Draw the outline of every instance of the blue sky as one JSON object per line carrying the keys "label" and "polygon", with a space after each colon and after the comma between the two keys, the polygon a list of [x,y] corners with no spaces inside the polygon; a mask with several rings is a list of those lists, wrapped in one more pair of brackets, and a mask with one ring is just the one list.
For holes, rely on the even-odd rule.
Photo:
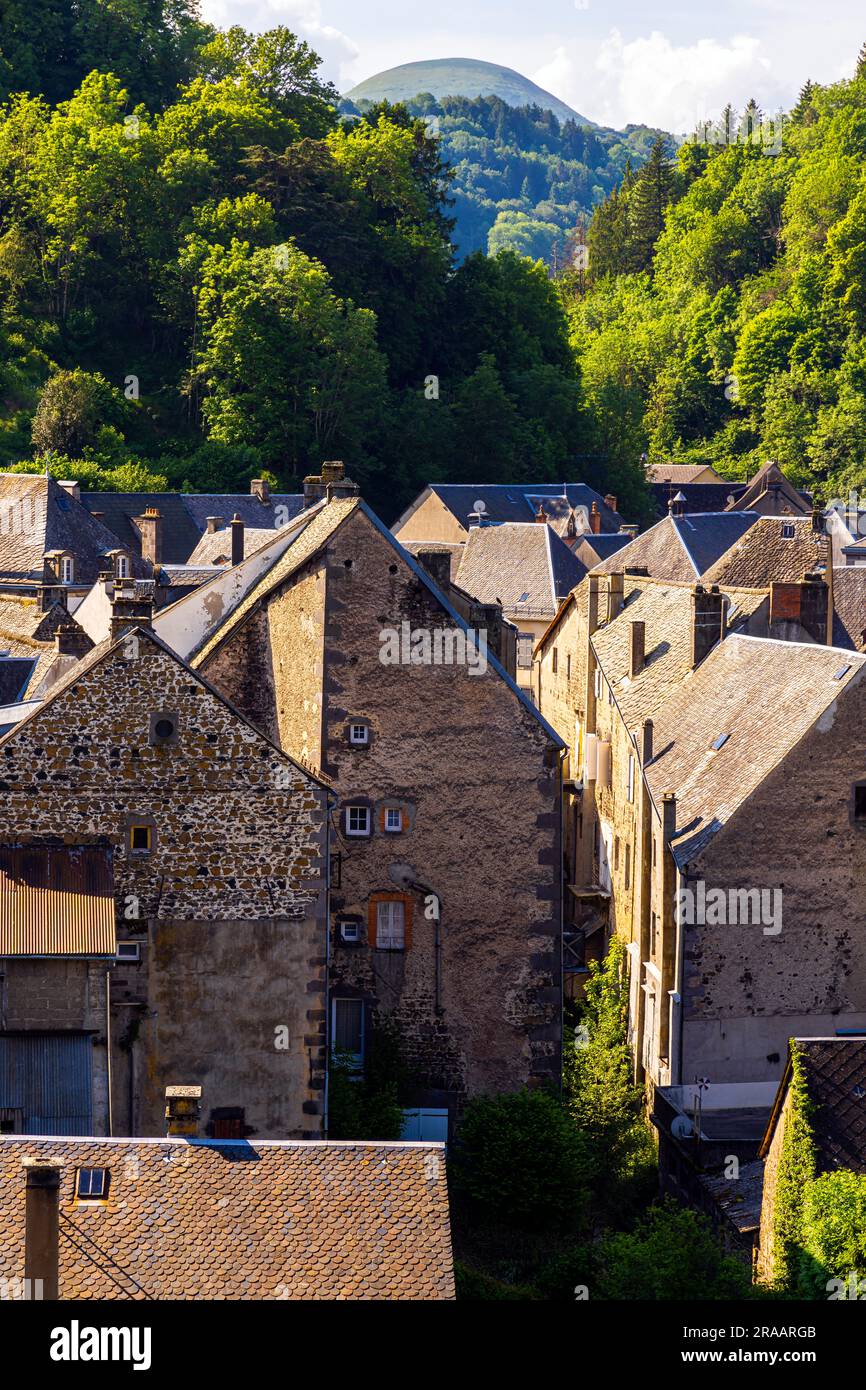
{"label": "blue sky", "polygon": [[594,121],[619,126],[633,120],[685,132],[702,116],[716,113],[729,101],[741,107],[753,95],[768,112],[791,103],[806,77],[826,83],[851,74],[860,45],[866,38],[866,9],[859,0],[722,0],[714,5],[655,0],[541,0],[409,0],[201,0],[204,16],[220,24],[238,23],[258,31],[282,22],[307,38],[325,60],[325,72],[342,91],[381,69],[408,62],[440,57],[473,57],[503,64],[526,74]]}

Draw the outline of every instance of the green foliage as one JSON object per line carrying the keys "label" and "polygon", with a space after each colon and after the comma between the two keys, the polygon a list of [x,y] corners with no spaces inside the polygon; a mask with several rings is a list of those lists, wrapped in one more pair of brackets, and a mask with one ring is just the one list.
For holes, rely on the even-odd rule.
{"label": "green foliage", "polygon": [[803,1213],[807,1190],[815,1175],[815,1150],[810,1121],[812,1105],[808,1095],[801,1058],[796,1046],[792,1044],[791,1055],[792,1073],[789,1094],[789,1110],[784,1130],[775,1188],[773,1234],[773,1282],[781,1290],[792,1291],[796,1285],[800,1252],[804,1244]]}
{"label": "green foliage", "polygon": [[55,452],[75,457],[96,444],[101,430],[108,420],[121,418],[123,398],[102,376],[77,370],[57,373],[48,380],[41,392],[32,425],[32,439],[35,450],[41,454]]}
{"label": "green foliage", "polygon": [[403,1126],[403,1114],[399,1097],[408,1080],[399,1029],[388,1015],[376,1014],[369,1032],[363,1074],[359,1075],[352,1056],[337,1049],[331,1057],[329,1071],[328,1137],[332,1139],[399,1140]]}
{"label": "green foliage", "polygon": [[454,1192],[483,1219],[537,1230],[576,1224],[582,1215],[588,1172],[586,1145],[558,1098],[539,1089],[470,1100],[463,1114],[448,1165]]}
{"label": "green foliage", "polygon": [[749,1297],[751,1287],[750,1272],[744,1263],[724,1253],[706,1218],[701,1214],[667,1201],[651,1209],[631,1233],[619,1232],[608,1235],[601,1243],[598,1254],[600,1268],[597,1283],[590,1293],[603,1300],[626,1301],[724,1300]]}
{"label": "green foliage", "polygon": [[455,1260],[455,1274],[456,1296],[459,1301],[535,1301],[540,1296],[531,1285],[516,1285],[494,1277],[479,1270],[459,1260]]}
{"label": "green foliage", "polygon": [[806,1187],[802,1210],[802,1232],[803,1248],[799,1256],[797,1272],[797,1291],[800,1296],[817,1300],[827,1298],[832,1280],[845,1285],[845,1296],[859,1297],[857,1291],[851,1292],[848,1280],[853,1273],[858,1283],[866,1278],[866,1175],[845,1170],[820,1175]]}

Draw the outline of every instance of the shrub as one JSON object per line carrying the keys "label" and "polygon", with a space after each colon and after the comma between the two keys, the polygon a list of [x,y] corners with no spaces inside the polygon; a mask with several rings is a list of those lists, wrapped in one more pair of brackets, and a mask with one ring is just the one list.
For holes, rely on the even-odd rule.
{"label": "shrub", "polygon": [[750,1273],[744,1262],[725,1254],[707,1219],[701,1214],[667,1201],[652,1209],[640,1222],[632,1233],[616,1232],[601,1241],[599,1250],[600,1272],[596,1289],[590,1287],[590,1295],[606,1300],[722,1300],[748,1297],[751,1289]]}

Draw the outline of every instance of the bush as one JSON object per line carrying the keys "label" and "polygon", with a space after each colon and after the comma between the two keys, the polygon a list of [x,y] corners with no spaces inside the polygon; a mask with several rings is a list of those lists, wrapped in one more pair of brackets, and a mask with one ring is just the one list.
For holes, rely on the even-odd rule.
{"label": "bush", "polygon": [[589,1170],[586,1144],[559,1100],[543,1090],[523,1090],[516,1093],[476,1099],[467,1104],[455,1141],[449,1167],[455,1193],[465,1199],[483,1219],[539,1229],[574,1223],[582,1216]]}
{"label": "bush", "polygon": [[633,1233],[618,1232],[607,1236],[599,1246],[600,1272],[596,1288],[590,1288],[590,1296],[606,1300],[723,1300],[749,1297],[751,1289],[750,1273],[744,1262],[725,1254],[707,1219],[701,1214],[667,1201],[652,1209],[638,1224]]}
{"label": "bush", "polygon": [[799,1293],[808,1299],[825,1299],[834,1288],[839,1296],[840,1286],[845,1285],[845,1297],[849,1293],[847,1282],[852,1273],[860,1280],[866,1279],[866,1176],[846,1169],[821,1175],[808,1185],[805,1196],[803,1215],[804,1248],[798,1261]]}
{"label": "bush", "polygon": [[458,1301],[535,1301],[538,1296],[535,1290],[529,1285],[512,1285],[470,1267],[459,1261],[455,1261],[455,1274],[456,1294]]}
{"label": "bush", "polygon": [[403,1126],[403,1114],[399,1094],[407,1079],[399,1032],[394,1021],[383,1015],[375,1015],[372,1025],[363,1074],[359,1076],[352,1056],[337,1050],[331,1059],[329,1075],[328,1137],[333,1139],[376,1140],[396,1140],[400,1138]]}

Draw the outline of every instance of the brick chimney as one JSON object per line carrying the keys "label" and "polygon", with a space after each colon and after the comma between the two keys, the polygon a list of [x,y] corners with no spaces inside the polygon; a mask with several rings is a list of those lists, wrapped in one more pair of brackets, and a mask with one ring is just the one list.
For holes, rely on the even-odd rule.
{"label": "brick chimney", "polygon": [[612,494],[607,494],[604,498],[605,505],[613,512],[617,511],[617,496]]}
{"label": "brick chimney", "polygon": [[270,491],[268,482],[263,479],[251,479],[250,490],[251,496],[255,497],[259,502],[265,505],[270,505]]}
{"label": "brick chimney", "polygon": [[132,627],[150,628],[153,622],[154,606],[154,595],[152,583],[131,579],[115,581],[111,603],[110,637],[113,642],[126,630]]}
{"label": "brick chimney", "polygon": [[417,552],[415,557],[419,565],[423,567],[443,593],[447,594],[451,584],[451,557],[448,551],[432,549],[425,549]]}
{"label": "brick chimney", "polygon": [[139,530],[141,538],[141,558],[155,567],[162,563],[163,527],[162,516],[156,508],[148,507],[140,517],[135,518],[135,522]]}
{"label": "brick chimney", "polygon": [[329,501],[333,499],[359,495],[360,489],[352,480],[346,477],[344,463],[340,461],[329,461],[322,464],[322,477],[325,488],[326,495]]}
{"label": "brick chimney", "polygon": [[589,519],[590,531],[594,534],[601,534],[602,517],[597,502],[593,501]]}
{"label": "brick chimney", "polygon": [[87,633],[75,622],[61,624],[55,631],[55,646],[58,655],[81,657],[91,650],[93,644]]}
{"label": "brick chimney", "polygon": [[624,574],[621,570],[610,574],[608,578],[608,594],[607,621],[611,622],[621,613],[624,602]]}
{"label": "brick chimney", "polygon": [[818,645],[827,645],[830,628],[828,585],[820,574],[809,572],[801,581],[780,583],[772,582],[770,588],[769,636],[790,640],[797,640],[796,627],[802,628]]}
{"label": "brick chimney", "polygon": [[631,620],[629,625],[630,631],[629,666],[629,676],[633,679],[643,669],[645,661],[645,622],[641,620]]}
{"label": "brick chimney", "polygon": [[53,605],[58,604],[66,608],[66,587],[44,579],[38,590],[37,597],[37,605],[39,613],[47,613]]}
{"label": "brick chimney", "polygon": [[245,533],[244,522],[236,512],[231,522],[231,563],[233,567],[241,563],[244,558],[245,544]]}
{"label": "brick chimney", "polygon": [[31,1300],[57,1301],[59,1297],[59,1193],[61,1164],[57,1161],[29,1158],[21,1160],[25,1171],[25,1238],[24,1271],[26,1297]]}
{"label": "brick chimney", "polygon": [[724,601],[718,585],[714,585],[709,589],[705,589],[703,585],[697,584],[691,590],[691,668],[695,668],[724,636]]}
{"label": "brick chimney", "polygon": [[194,1137],[198,1134],[201,1106],[202,1086],[168,1086],[165,1092],[166,1103],[165,1116],[167,1123],[167,1135],[171,1137],[175,1136]]}
{"label": "brick chimney", "polygon": [[222,530],[224,523],[224,518],[216,516],[209,516],[206,520],[206,534],[214,534]]}

